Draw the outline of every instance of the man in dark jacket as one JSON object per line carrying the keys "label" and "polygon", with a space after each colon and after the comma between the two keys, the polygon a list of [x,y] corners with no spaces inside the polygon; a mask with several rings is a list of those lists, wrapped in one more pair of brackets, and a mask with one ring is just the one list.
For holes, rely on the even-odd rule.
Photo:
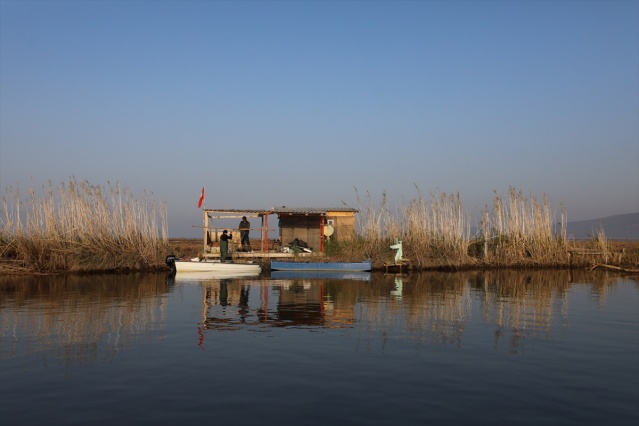
{"label": "man in dark jacket", "polygon": [[239,225],[239,229],[241,238],[241,242],[242,250],[248,252],[252,251],[250,244],[249,234],[250,228],[250,223],[244,215]]}
{"label": "man in dark jacket", "polygon": [[228,257],[228,240],[232,239],[232,234],[227,231],[228,230],[224,230],[223,233],[220,238],[220,258],[221,262],[225,262],[227,257]]}

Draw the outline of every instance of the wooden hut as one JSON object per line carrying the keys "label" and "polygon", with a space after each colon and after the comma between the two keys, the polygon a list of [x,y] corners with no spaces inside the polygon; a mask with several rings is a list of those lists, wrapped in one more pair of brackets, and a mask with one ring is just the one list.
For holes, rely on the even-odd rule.
{"label": "wooden hut", "polygon": [[[227,223],[234,220],[234,224],[239,222],[242,217],[246,216],[251,222],[250,234],[252,239],[260,238],[260,246],[253,249],[263,252],[268,252],[269,229],[268,219],[271,212],[265,209],[203,209],[204,253],[211,251],[210,247],[218,243],[222,232],[226,229],[232,233],[235,231],[235,237],[230,244],[231,250],[236,250],[240,247],[239,229]],[[259,220],[259,224],[255,222]]]}
{"label": "wooden hut", "polygon": [[299,208],[289,207],[272,208],[272,212],[278,215],[279,236],[283,246],[290,244],[296,239],[304,242],[315,252],[324,252],[325,242],[329,239],[338,240],[352,238],[355,234],[355,214],[359,211],[349,207],[324,208],[303,207]]}

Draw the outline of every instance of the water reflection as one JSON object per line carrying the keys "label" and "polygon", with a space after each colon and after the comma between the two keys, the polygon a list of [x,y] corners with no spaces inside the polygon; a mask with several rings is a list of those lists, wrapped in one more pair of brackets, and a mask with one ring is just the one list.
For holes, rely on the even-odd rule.
{"label": "water reflection", "polygon": [[373,274],[371,281],[322,279],[311,275],[307,278],[236,281],[204,282],[203,311],[202,323],[207,330],[234,330],[244,327],[263,330],[268,327],[323,328],[356,328],[361,337],[411,339],[426,343],[462,345],[465,330],[480,323],[489,326],[491,346],[504,347],[515,353],[525,348],[525,341],[532,339],[551,339],[554,331],[560,330],[567,325],[567,296],[575,278],[583,282],[592,281],[593,292],[598,298],[621,279],[613,275],[601,274],[595,276],[566,271],[498,271],[494,272],[434,273],[406,275],[391,275]]}
{"label": "water reflection", "polygon": [[110,359],[123,347],[149,339],[163,330],[167,315],[165,294],[167,290],[165,276],[140,274],[122,275],[110,275],[72,276],[0,277],[0,359],[11,358],[24,354],[41,353],[46,359],[45,350],[51,358],[77,362],[92,362],[101,357]]}
{"label": "water reflection", "polygon": [[271,271],[271,278],[280,280],[283,279],[309,279],[313,278],[318,279],[331,279],[354,280],[370,281],[372,276],[371,272],[359,271]]}
{"label": "water reflection", "polygon": [[[244,329],[260,332],[284,328],[354,329],[358,339],[383,342],[389,339],[411,340],[428,344],[462,345],[477,342],[517,353],[526,349],[527,340],[550,340],[568,324],[569,294],[576,288],[589,287],[591,302],[603,304],[609,291],[622,282],[638,283],[605,272],[545,271],[518,272],[497,271],[491,272],[430,273],[404,275],[369,274],[368,279],[307,276],[284,278],[177,278],[154,274],[11,278],[0,276],[0,359],[35,353],[53,353],[53,357],[71,362],[91,362],[101,358],[111,358],[124,347],[161,336],[171,314],[166,305],[172,292],[179,288],[191,288],[200,294],[201,316],[192,320],[198,324],[198,344],[203,345],[207,333]],[[473,342],[468,341],[468,329],[474,329]]]}
{"label": "water reflection", "polygon": [[346,274],[333,275],[325,273],[296,274],[273,274],[270,279],[266,278],[259,280],[202,280],[198,282],[203,288],[203,314],[202,323],[205,329],[229,330],[244,326],[260,329],[271,327],[294,327],[298,328],[315,327],[332,328],[350,326],[354,323],[353,308],[357,294],[369,285],[371,274]]}

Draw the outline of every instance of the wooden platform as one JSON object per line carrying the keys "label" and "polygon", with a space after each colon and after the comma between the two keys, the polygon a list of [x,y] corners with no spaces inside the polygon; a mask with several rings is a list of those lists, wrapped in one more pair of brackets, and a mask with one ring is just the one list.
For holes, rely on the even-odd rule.
{"label": "wooden platform", "polygon": [[[234,259],[288,259],[304,257],[310,257],[314,256],[317,257],[320,253],[300,253],[296,254],[291,252],[292,253],[272,252],[274,251],[264,252],[259,251],[247,252],[232,251],[228,253],[228,257]],[[207,253],[203,256],[208,259],[216,259],[220,257],[220,252],[214,252],[212,253]]]}
{"label": "wooden platform", "polygon": [[409,269],[409,262],[405,261],[406,262],[390,263],[385,263],[384,265],[385,271],[386,273],[393,272],[400,272],[398,273],[407,272]]}

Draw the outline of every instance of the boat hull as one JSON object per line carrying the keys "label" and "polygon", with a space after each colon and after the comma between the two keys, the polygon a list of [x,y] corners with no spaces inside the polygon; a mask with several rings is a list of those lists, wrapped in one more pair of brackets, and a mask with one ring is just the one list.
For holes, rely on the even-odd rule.
{"label": "boat hull", "polygon": [[259,264],[253,263],[233,263],[211,262],[201,261],[203,262],[175,260],[174,262],[174,266],[176,273],[187,272],[212,272],[230,274],[249,274],[253,273],[258,274],[261,272],[261,268]]}
{"label": "boat hull", "polygon": [[297,262],[271,261],[271,270],[278,271],[371,271],[372,267],[372,263],[370,261],[360,262]]}

